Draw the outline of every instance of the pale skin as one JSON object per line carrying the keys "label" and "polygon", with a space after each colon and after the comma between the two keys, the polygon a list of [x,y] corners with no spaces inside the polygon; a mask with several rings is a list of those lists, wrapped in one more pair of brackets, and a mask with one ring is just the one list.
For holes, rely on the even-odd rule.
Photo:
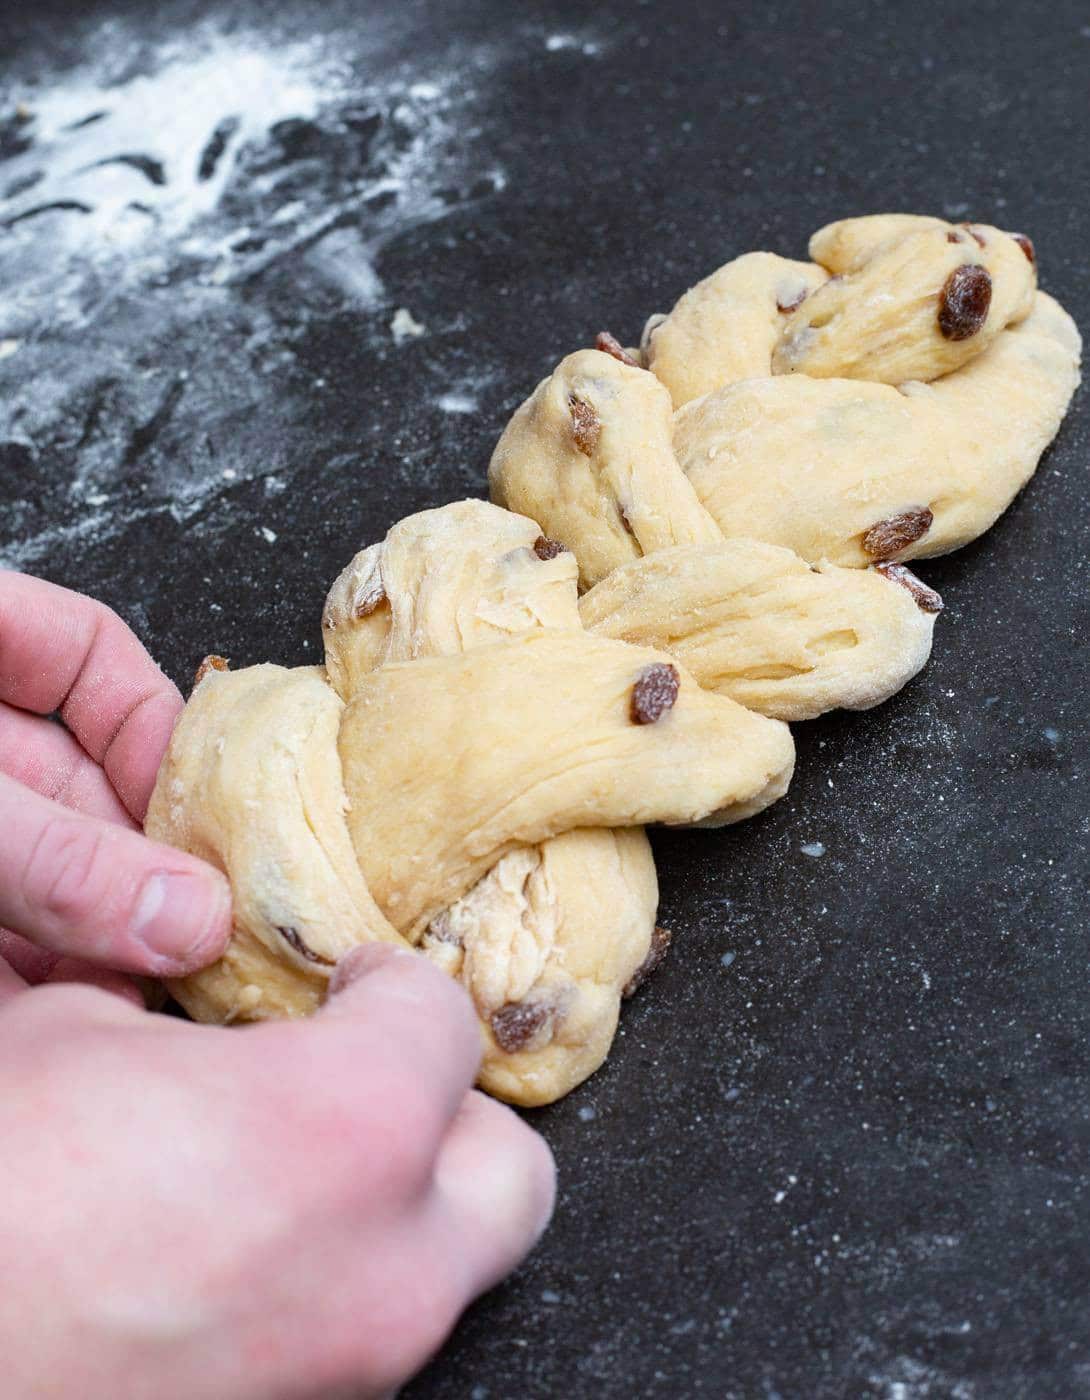
{"label": "pale skin", "polygon": [[192,857],[144,839],[138,825],[182,699],[130,631],[103,605],[38,580],[0,571],[0,1058],[0,1340],[6,1400],[80,1395],[88,1400],[357,1400],[388,1395],[435,1352],[468,1302],[513,1269],[537,1240],[551,1213],[555,1180],[549,1149],[514,1113],[471,1089],[480,1057],[477,1023],[463,990],[420,957],[385,946],[355,950],[336,969],[328,1002],[313,1020],[223,1030],[147,1013],[130,974],[181,975],[216,959],[230,932],[230,898],[223,876]]}

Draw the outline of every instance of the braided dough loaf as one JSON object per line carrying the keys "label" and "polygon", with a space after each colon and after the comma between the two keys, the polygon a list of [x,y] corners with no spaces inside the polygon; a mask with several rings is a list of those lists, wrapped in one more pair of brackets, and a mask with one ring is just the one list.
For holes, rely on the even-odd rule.
{"label": "braided dough loaf", "polygon": [[234,893],[235,936],[220,963],[171,986],[191,1015],[211,1021],[306,1015],[319,1006],[338,957],[360,942],[377,939],[415,946],[466,986],[482,1020],[482,1087],[517,1103],[548,1103],[594,1071],[609,1050],[622,994],[662,952],[663,935],[655,929],[657,883],[643,822],[723,823],[757,812],[787,789],[794,749],[786,727],[709,693],[660,652],[586,634],[579,623],[575,558],[548,545],[535,523],[481,502],[465,501],[404,520],[382,542],[357,556],[334,584],[324,614],[327,668],[207,670],[180,719],[148,809],[147,832],[197,854],[226,870]]}
{"label": "braided dough loaf", "polygon": [[882,215],[830,224],[811,238],[809,263],[754,252],[729,263],[647,324],[640,352],[627,352],[609,335],[565,358],[510,420],[489,465],[493,506],[469,500],[405,519],[344,569],[325,603],[325,667],[203,669],[165,759],[147,815],[147,831],[226,870],[234,893],[235,936],[220,962],[171,988],[194,1017],[214,1021],[307,1015],[321,1003],[338,958],[370,939],[414,947],[466,986],[481,1020],[483,1088],[519,1104],[543,1104],[565,1093],[602,1063],[615,1032],[620,1001],[661,958],[668,936],[655,926],[657,882],[643,823],[722,824],[755,814],[785,792],[795,755],[785,724],[839,706],[864,709],[889,697],[926,663],[941,599],[901,562],[954,549],[985,531],[1034,471],[1078,382],[1080,339],[1067,313],[1038,290],[1030,240],[994,228],[906,215]]}
{"label": "braided dough loaf", "polygon": [[758,252],[739,257],[687,292],[669,315],[650,318],[637,356],[603,333],[597,349],[571,353],[516,412],[497,444],[489,469],[492,498],[533,518],[579,557],[584,624],[597,633],[656,645],[681,659],[702,683],[768,715],[801,720],[835,707],[864,708],[888,698],[926,663],[939,597],[904,567],[904,561],[954,550],[986,531],[1024,485],[1058,428],[1078,380],[1080,339],[1069,316],[1037,289],[1034,246],[1022,235],[913,215],[879,215],[833,223],[812,236],[809,264]]}

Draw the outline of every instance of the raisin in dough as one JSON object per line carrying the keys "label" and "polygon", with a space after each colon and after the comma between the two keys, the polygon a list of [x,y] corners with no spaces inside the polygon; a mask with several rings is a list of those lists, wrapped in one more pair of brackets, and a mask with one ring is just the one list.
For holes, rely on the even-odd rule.
{"label": "raisin in dough", "polygon": [[926,663],[940,600],[913,580],[823,565],[814,573],[795,553],[754,540],[727,539],[679,467],[671,438],[673,419],[669,395],[652,373],[589,349],[567,357],[512,418],[493,455],[490,477],[493,498],[539,521],[546,534],[564,542],[578,554],[581,577],[591,587],[579,606],[585,626],[595,633],[658,647],[677,656],[702,684],[764,714],[783,719],[806,719],[836,707],[867,708],[888,698]]}
{"label": "raisin in dough", "polygon": [[[990,527],[1032,475],[1058,429],[1079,378],[1080,337],[1071,319],[1050,296],[1037,292],[1029,316],[999,333],[979,357],[935,381],[891,385],[839,378],[819,379],[800,374],[744,380],[686,405],[676,415],[674,445],[687,480],[726,536],[755,538],[792,549],[806,560],[858,567],[880,559],[906,560],[943,554],[971,542]],[[905,528],[882,530],[884,523],[899,521]]]}
{"label": "raisin in dough", "polygon": [[765,715],[791,721],[811,719],[833,708],[868,709],[887,699],[927,662],[941,598],[905,571],[843,569],[825,563],[814,569],[789,550],[743,538],[699,549],[678,547],[618,568],[583,596],[579,608],[588,631],[670,651],[701,684]]}
{"label": "raisin in dough", "polygon": [[[579,829],[506,854],[460,898],[430,921],[417,945],[423,953],[467,988],[481,1019],[484,1054],[480,1083],[494,1093],[526,1103],[554,1098],[598,1068],[614,1036],[622,991],[637,975],[653,947],[658,891],[653,858],[642,828]],[[579,629],[573,556],[547,549],[535,524],[482,502],[466,501],[406,518],[349,564],[331,589],[323,619],[327,669],[333,686],[347,700],[364,677],[390,661],[452,655],[542,626]]]}
{"label": "raisin in dough", "polygon": [[[493,498],[534,517],[579,554],[583,586],[598,584],[612,571],[675,546],[752,541],[788,548],[815,567],[889,565],[957,549],[989,528],[1027,481],[1057,431],[1079,379],[1080,339],[1072,320],[1052,298],[1036,290],[1036,257],[1030,239],[983,224],[956,225],[925,216],[882,214],[831,223],[812,236],[809,265],[754,253],[736,259],[687,293],[669,315],[650,319],[637,367],[589,350],[570,355],[515,414],[496,447],[489,472]],[[673,619],[656,575],[655,614],[631,634],[664,639],[687,628],[691,582],[681,589]],[[642,364],[672,397],[674,422],[666,426],[663,397],[647,386]],[[930,593],[902,570],[885,569],[920,601]],[[816,694],[809,713],[839,702],[831,686]],[[767,675],[781,663],[770,657],[756,663]],[[896,688],[874,685],[876,700]]]}
{"label": "raisin in dough", "polygon": [[[915,380],[930,381],[961,367],[983,352],[1006,327],[1026,318],[1032,308],[1036,282],[1036,263],[1012,235],[984,224],[958,227],[923,221],[903,228],[891,238],[877,241],[863,257],[863,230],[853,240],[858,252],[851,271],[836,274],[800,304],[783,326],[772,355],[772,373],[800,373],[815,377],[851,378],[896,385]],[[815,256],[836,239],[836,225],[815,235],[810,247]]]}
{"label": "raisin in dough", "polygon": [[148,834],[195,852],[227,871],[235,898],[235,936],[220,963],[171,987],[195,1017],[216,1021],[307,1014],[320,1004],[337,958],[356,943],[379,939],[415,946],[467,985],[482,1017],[483,1086],[517,1103],[546,1103],[571,1088],[601,1063],[613,1036],[620,994],[657,950],[652,941],[656,881],[640,825],[648,821],[723,823],[758,811],[785,791],[794,762],[788,729],[704,690],[665,654],[582,632],[577,614],[574,560],[540,540],[537,526],[482,503],[463,503],[404,522],[383,545],[356,558],[332,589],[324,617],[329,669],[263,666],[204,674],[179,721],[148,808]]}
{"label": "raisin in dough", "polygon": [[[1053,299],[1037,291],[1036,256],[1030,239],[983,224],[959,224],[916,215],[882,214],[838,221],[815,232],[808,247],[814,265],[828,275],[789,313],[774,339],[756,342],[747,330],[754,315],[767,313],[768,292],[754,290],[745,310],[724,301],[715,324],[737,351],[728,356],[697,332],[689,294],[649,334],[646,363],[674,391],[670,364],[681,360],[706,392],[699,398],[677,389],[674,444],[683,472],[728,538],[753,538],[790,548],[807,560],[851,567],[937,555],[961,547],[988,529],[1028,480],[1058,429],[1079,379],[1080,339],[1072,320]],[[700,285],[711,299],[718,285],[736,284],[742,257]],[[661,336],[671,352],[664,367],[655,345]]]}
{"label": "raisin in dough", "polygon": [[[778,373],[804,373],[813,377],[848,377],[897,384],[910,380],[932,380],[979,355],[1003,328],[1024,319],[1033,308],[1037,264],[1030,240],[980,223],[956,225],[928,216],[882,214],[842,220],[819,229],[809,241],[810,263],[793,263],[769,253],[747,253],[725,265],[686,293],[668,315],[653,317],[644,332],[643,361],[668,388],[676,408],[725,385]],[[944,288],[953,274],[962,294],[946,301],[946,335],[940,327]]]}

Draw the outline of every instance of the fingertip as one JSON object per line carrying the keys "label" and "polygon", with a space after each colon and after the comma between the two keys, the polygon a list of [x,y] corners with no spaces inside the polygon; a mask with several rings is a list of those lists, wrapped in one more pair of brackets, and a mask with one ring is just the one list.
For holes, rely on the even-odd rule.
{"label": "fingertip", "polygon": [[376,942],[355,948],[341,958],[331,978],[324,1010],[329,1014],[352,1013],[354,1003],[360,999],[370,1000],[375,994],[402,1004],[407,1015],[419,1013],[422,1009],[453,1023],[472,1034],[474,1045],[479,1041],[477,1022],[468,996],[462,987],[407,944]]}
{"label": "fingertip", "polygon": [[157,976],[183,977],[215,962],[223,953],[232,934],[232,902],[229,882],[222,872],[195,857],[171,851],[171,868],[152,870],[143,881],[133,909],[130,930],[136,942],[148,951],[148,965],[143,969]]}
{"label": "fingertip", "polygon": [[143,822],[163,757],[170,742],[176,722],[185,705],[176,685],[159,672],[154,687],[134,706],[109,744],[102,758],[102,765],[110,782],[135,821]]}
{"label": "fingertip", "polygon": [[392,943],[370,943],[354,948],[341,957],[330,979],[327,997],[327,1005],[335,998],[342,995],[358,982],[400,959],[415,961],[407,948],[403,949]]}
{"label": "fingertip", "polygon": [[491,1100],[477,1090],[470,1097],[481,1099],[494,1111],[507,1117],[512,1139],[518,1143],[523,1157],[525,1170],[527,1215],[532,1235],[531,1249],[544,1233],[554,1215],[557,1193],[557,1168],[554,1154],[546,1139],[529,1124],[514,1108]]}

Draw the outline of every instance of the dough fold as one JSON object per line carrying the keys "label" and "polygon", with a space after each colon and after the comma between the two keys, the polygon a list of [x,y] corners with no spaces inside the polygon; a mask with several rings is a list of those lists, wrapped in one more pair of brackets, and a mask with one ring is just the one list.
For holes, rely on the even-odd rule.
{"label": "dough fold", "polygon": [[1046,293],[1037,293],[1029,317],[999,333],[986,351],[960,369],[933,381],[900,386],[795,375],[752,379],[720,389],[684,407],[676,416],[674,444],[682,468],[701,501],[728,537],[749,537],[790,548],[807,560],[859,567],[875,561],[864,539],[877,524],[908,514],[930,512],[925,529],[879,557],[903,560],[940,555],[967,544],[989,528],[1026,483],[1058,429],[1079,378],[1080,338],[1068,314]]}

